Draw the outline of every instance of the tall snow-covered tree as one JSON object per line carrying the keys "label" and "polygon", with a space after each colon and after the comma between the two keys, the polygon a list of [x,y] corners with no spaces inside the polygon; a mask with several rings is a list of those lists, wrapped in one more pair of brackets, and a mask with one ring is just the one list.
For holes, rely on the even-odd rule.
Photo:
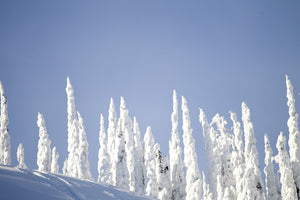
{"label": "tall snow-covered tree", "polygon": [[82,116],[81,115],[78,111],[77,113],[79,125],[78,129],[79,133],[79,146],[78,151],[79,157],[78,176],[78,178],[89,180],[92,180],[92,176],[90,172],[90,166],[88,158],[88,143],[85,130],[85,127]]}
{"label": "tall snow-covered tree", "polygon": [[100,125],[99,140],[100,146],[98,154],[98,182],[108,184],[110,184],[110,173],[111,169],[110,162],[110,158],[109,154],[107,150],[107,142],[105,130],[104,121],[103,115],[101,113],[100,118]]}
{"label": "tall snow-covered tree", "polygon": [[50,149],[51,142],[49,138],[48,137],[47,130],[45,125],[45,121],[43,115],[40,113],[38,113],[38,116],[37,125],[39,128],[39,137],[38,146],[37,161],[38,169],[39,171],[50,172],[51,170],[51,147]]}
{"label": "tall snow-covered tree", "polygon": [[273,162],[272,156],[273,150],[272,152],[271,146],[267,135],[266,133],[264,137],[265,147],[265,165],[266,165],[264,169],[265,177],[266,189],[267,199],[278,200],[279,200],[278,192],[276,186],[275,174],[274,173],[273,165],[272,160]]}
{"label": "tall snow-covered tree", "polygon": [[155,157],[154,148],[154,140],[151,129],[148,125],[146,132],[144,136],[144,144],[145,156],[144,154],[145,164],[146,173],[145,182],[146,187],[145,189],[146,195],[152,196],[153,197],[157,197],[158,191],[157,183],[157,179],[155,171],[156,167]]}
{"label": "tall snow-covered tree", "polygon": [[242,119],[244,127],[245,141],[245,162],[246,166],[244,176],[243,175],[244,187],[242,193],[241,199],[248,199],[246,200],[254,199],[261,200],[265,199],[262,179],[260,169],[259,171],[258,155],[256,147],[256,140],[254,134],[253,125],[250,119],[250,111],[245,102],[243,102],[242,105]]}
{"label": "tall snow-covered tree", "polygon": [[51,173],[58,173],[59,171],[59,165],[58,163],[59,155],[57,151],[55,145],[52,149],[52,153],[51,166]]}
{"label": "tall snow-covered tree", "polygon": [[209,185],[206,181],[206,178],[204,172],[202,172],[203,184],[202,183],[203,187],[203,197],[202,195],[203,200],[213,200],[213,197],[211,192],[210,191]]}
{"label": "tall snow-covered tree", "polygon": [[171,115],[172,129],[171,134],[171,138],[169,142],[169,149],[170,165],[170,169],[171,191],[171,199],[174,200],[181,200],[185,199],[186,194],[185,191],[185,181],[183,169],[182,152],[178,130],[178,105],[177,94],[175,90],[173,92],[173,111]]}
{"label": "tall snow-covered tree", "polygon": [[136,192],[140,194],[144,193],[145,180],[145,176],[144,157],[144,151],[142,142],[141,135],[138,122],[137,123],[136,117],[134,117],[133,130],[134,137],[135,151],[135,179],[136,187],[135,185]]}
{"label": "tall snow-covered tree", "polygon": [[11,152],[10,135],[8,131],[8,126],[9,122],[8,117],[7,103],[7,99],[5,95],[3,86],[0,80],[0,88],[1,102],[1,106],[0,125],[0,164],[9,165],[11,165]]}
{"label": "tall snow-covered tree", "polygon": [[75,101],[73,88],[69,79],[69,77],[67,77],[67,84],[66,89],[67,99],[67,103],[68,123],[68,156],[67,161],[64,166],[68,166],[63,168],[65,168],[66,175],[68,175],[74,177],[78,177],[79,159],[78,151],[79,145],[78,121],[78,120],[76,116]]}
{"label": "tall snow-covered tree", "polygon": [[280,181],[282,185],[281,190],[281,196],[283,200],[293,200],[297,199],[297,192],[296,187],[294,181],[292,168],[291,168],[289,156],[286,149],[286,139],[282,132],[281,132],[278,138],[276,146],[278,150],[278,154],[275,159],[276,159],[276,161],[279,165],[279,169],[281,176]]}
{"label": "tall snow-covered tree", "polygon": [[129,190],[131,191],[135,191],[135,184],[136,186],[135,179],[135,163],[134,136],[132,130],[132,121],[129,116],[129,112],[127,108],[126,107],[125,101],[123,97],[121,97],[120,108],[120,117],[122,120],[123,125],[122,125],[125,141],[126,161],[128,172],[129,177],[128,175],[129,181],[128,179],[129,185]]}
{"label": "tall snow-covered tree", "polygon": [[167,157],[163,158],[162,155],[159,144],[157,143],[153,146],[155,154],[156,160],[156,173],[158,190],[158,194],[157,198],[161,200],[168,200],[171,198],[170,189],[170,177],[168,163],[168,159]]}
{"label": "tall snow-covered tree", "polygon": [[17,158],[19,165],[18,163],[18,168],[28,169],[27,168],[27,167],[24,160],[24,149],[22,145],[22,143],[20,143],[17,150]]}
{"label": "tall snow-covered tree", "polygon": [[300,187],[300,133],[298,127],[298,113],[296,113],[295,105],[295,101],[293,91],[293,87],[287,75],[286,76],[287,97],[287,100],[288,98],[287,105],[289,108],[289,118],[287,123],[289,131],[289,142],[288,140],[289,147],[290,159],[296,186],[298,192],[297,194],[299,200],[300,198],[300,193],[299,195]]}
{"label": "tall snow-covered tree", "polygon": [[182,115],[183,123],[182,127],[183,131],[184,155],[184,162],[186,169],[186,199],[189,199],[200,200],[202,196],[202,181],[201,176],[198,165],[197,156],[195,150],[195,141],[192,134],[191,122],[190,121],[189,110],[188,108],[186,99],[182,96]]}

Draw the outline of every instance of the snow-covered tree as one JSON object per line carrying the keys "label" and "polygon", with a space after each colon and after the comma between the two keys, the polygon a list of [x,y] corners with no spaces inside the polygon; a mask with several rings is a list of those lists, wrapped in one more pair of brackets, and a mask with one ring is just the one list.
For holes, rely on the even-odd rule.
{"label": "snow-covered tree", "polygon": [[213,200],[213,197],[211,192],[210,191],[209,185],[206,181],[206,178],[204,172],[202,172],[203,184],[202,183],[203,187],[203,197],[202,195],[203,200]]}
{"label": "snow-covered tree", "polygon": [[261,173],[259,169],[258,156],[258,155],[256,147],[256,140],[254,134],[253,125],[250,119],[250,111],[245,102],[243,102],[242,105],[242,119],[244,127],[245,141],[245,162],[246,166],[245,171],[243,178],[243,189],[241,197],[241,199],[248,199],[246,200],[254,199],[261,200],[265,199],[264,194],[264,188],[261,176]]}
{"label": "snow-covered tree", "polygon": [[55,145],[52,149],[52,153],[51,166],[51,173],[58,173],[59,171],[59,166],[58,162],[59,156],[58,151],[57,153],[56,148]]}
{"label": "snow-covered tree", "polygon": [[146,188],[145,189],[146,195],[157,197],[158,191],[157,183],[157,179],[155,171],[156,167],[155,157],[154,148],[154,140],[151,129],[148,125],[146,132],[144,136],[144,147],[145,153],[144,157],[145,161],[145,167],[146,171],[145,184]]}
{"label": "snow-covered tree", "polygon": [[18,163],[18,168],[28,169],[27,168],[27,167],[24,160],[24,149],[22,145],[22,143],[20,143],[17,150],[17,158],[19,165]]}
{"label": "snow-covered tree", "polygon": [[266,165],[264,169],[265,177],[266,189],[267,199],[278,200],[279,200],[278,192],[276,187],[276,183],[272,160],[272,156],[273,150],[272,152],[271,146],[267,135],[266,133],[264,137],[265,147],[265,165]]}
{"label": "snow-covered tree", "polygon": [[129,112],[127,108],[126,107],[125,101],[123,97],[121,97],[120,108],[120,117],[122,120],[123,125],[122,125],[125,141],[125,142],[126,162],[128,171],[129,185],[129,190],[131,191],[135,191],[135,163],[134,136],[132,130],[132,121],[129,116]]}
{"label": "snow-covered tree", "polygon": [[105,130],[104,121],[103,115],[101,113],[100,118],[100,125],[99,140],[100,146],[98,156],[98,182],[104,183],[106,184],[110,184],[110,172],[111,168],[110,163],[110,158],[109,154],[107,150],[107,142]]}
{"label": "snow-covered tree", "polygon": [[116,134],[115,147],[114,154],[112,158],[112,170],[111,168],[112,176],[112,184],[121,188],[125,189],[129,189],[128,182],[129,178],[128,171],[126,163],[126,159],[125,144],[124,134],[122,126],[123,126],[122,118],[119,118],[118,123],[117,131]]}
{"label": "snow-covered tree", "polygon": [[50,172],[51,170],[51,147],[50,149],[51,142],[48,136],[43,115],[40,113],[38,113],[38,116],[37,125],[39,128],[39,137],[38,146],[37,161],[38,169],[39,171]]}
{"label": "snow-covered tree", "polygon": [[74,92],[70,81],[68,76],[67,81],[66,91],[67,95],[67,103],[68,123],[68,156],[67,163],[63,166],[67,166],[66,170],[63,171],[67,174],[64,174],[74,177],[78,177],[79,159],[78,151],[79,145],[78,121],[76,117],[75,100],[74,96]]}
{"label": "snow-covered tree", "polygon": [[153,146],[155,154],[156,160],[156,172],[158,191],[158,199],[163,200],[168,200],[171,198],[170,189],[170,177],[168,163],[168,159],[167,157],[163,158],[161,153],[159,144],[157,143]]}
{"label": "snow-covered tree", "polygon": [[295,180],[296,187],[298,192],[297,195],[300,200],[300,193],[299,195],[300,185],[300,133],[298,127],[298,113],[296,113],[295,105],[295,101],[293,91],[293,87],[287,75],[286,76],[287,97],[287,100],[288,98],[287,105],[289,108],[289,118],[287,123],[289,130],[289,142],[288,140],[289,147],[290,159],[293,172],[293,176]]}
{"label": "snow-covered tree", "polygon": [[0,164],[9,165],[11,165],[11,152],[10,135],[8,131],[8,123],[9,125],[7,106],[7,99],[5,95],[3,86],[0,80],[0,88],[1,102],[1,106],[0,125]]}
{"label": "snow-covered tree", "polygon": [[77,112],[78,119],[79,125],[78,129],[79,133],[79,146],[78,151],[79,159],[78,174],[78,178],[89,180],[92,180],[92,177],[90,171],[90,167],[88,157],[88,142],[86,136],[85,127],[82,116],[81,116],[79,112]]}
{"label": "snow-covered tree", "polygon": [[138,123],[136,119],[136,117],[134,117],[133,130],[134,137],[135,151],[135,179],[136,187],[135,185],[136,192],[141,194],[144,193],[145,180],[145,175],[144,156],[144,151],[142,142],[141,135]]}
{"label": "snow-covered tree", "polygon": [[186,169],[186,199],[189,199],[200,200],[202,195],[202,181],[201,176],[198,165],[197,156],[195,150],[195,141],[192,134],[192,131],[189,113],[189,109],[188,108],[186,99],[182,96],[182,115],[183,123],[182,127],[183,131],[184,155],[184,162]]}
{"label": "snow-covered tree", "polygon": [[294,181],[292,168],[291,168],[289,156],[286,149],[286,139],[282,132],[281,132],[278,138],[276,146],[278,150],[278,154],[275,159],[276,161],[279,165],[279,169],[281,176],[280,181],[282,185],[281,190],[281,196],[283,200],[293,200],[297,199],[297,190]]}
{"label": "snow-covered tree", "polygon": [[170,142],[169,140],[169,148],[170,166],[170,170],[171,190],[171,199],[174,200],[181,200],[185,199],[185,181],[183,169],[182,152],[179,135],[178,130],[178,103],[176,91],[174,89],[173,94],[173,111],[171,115],[172,129]]}

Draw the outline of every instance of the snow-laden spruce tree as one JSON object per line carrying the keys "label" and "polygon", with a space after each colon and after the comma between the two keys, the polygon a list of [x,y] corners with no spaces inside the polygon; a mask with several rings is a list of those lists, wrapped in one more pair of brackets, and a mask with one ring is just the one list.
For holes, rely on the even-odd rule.
{"label": "snow-laden spruce tree", "polygon": [[17,150],[17,157],[18,163],[19,163],[17,167],[20,168],[27,169],[27,167],[24,160],[24,149],[22,143],[20,143]]}
{"label": "snow-laden spruce tree", "polygon": [[48,136],[43,115],[40,113],[38,113],[38,116],[37,125],[39,128],[39,138],[38,145],[37,160],[38,170],[41,171],[46,172],[50,172],[51,170],[51,147],[50,149],[51,142]]}
{"label": "snow-laden spruce tree", "polygon": [[153,197],[157,197],[158,192],[157,179],[155,171],[156,167],[155,155],[154,150],[154,140],[150,126],[148,126],[146,132],[144,136],[144,147],[145,153],[144,157],[145,161],[145,168],[146,172],[145,183],[145,189],[146,195],[152,196]]}
{"label": "snow-laden spruce tree", "polygon": [[287,75],[286,76],[287,97],[287,100],[288,98],[287,105],[289,108],[289,118],[287,123],[289,130],[289,142],[288,140],[291,165],[293,170],[293,175],[298,193],[297,194],[299,199],[300,197],[299,191],[300,187],[300,133],[298,127],[298,115],[296,112],[295,105],[295,101],[293,91],[293,87]]}
{"label": "snow-laden spruce tree", "polygon": [[236,193],[237,198],[239,199],[239,197],[242,193],[243,183],[242,179],[244,174],[245,168],[244,148],[243,139],[243,132],[242,132],[240,123],[237,119],[237,117],[236,113],[230,112],[232,123],[233,121],[233,127],[234,137],[233,144],[231,161],[233,169],[233,175],[235,183]]}
{"label": "snow-laden spruce tree", "polygon": [[66,175],[74,177],[78,177],[79,159],[78,151],[79,145],[78,121],[78,120],[76,116],[75,101],[73,88],[69,79],[69,77],[67,77],[67,84],[66,88],[67,100],[68,125],[68,154],[67,163],[66,161],[64,166],[65,170],[63,170],[65,174]]}
{"label": "snow-laden spruce tree", "polygon": [[265,147],[265,165],[266,165],[264,169],[265,177],[266,189],[267,199],[278,200],[280,199],[278,195],[278,192],[276,186],[275,173],[274,175],[273,162],[272,156],[273,150],[272,152],[271,146],[267,135],[266,133],[264,137]]}
{"label": "snow-laden spruce tree", "polygon": [[109,175],[109,184],[113,184],[112,171],[112,159],[115,153],[115,143],[116,139],[117,123],[117,116],[115,107],[114,102],[112,97],[110,100],[109,110],[108,113],[108,120],[107,139],[107,151],[109,155],[109,166],[110,170]]}
{"label": "snow-laden spruce tree", "polygon": [[136,117],[134,117],[133,128],[134,139],[135,149],[135,184],[136,182],[135,188],[137,193],[142,194],[144,193],[145,172],[144,159],[144,151],[142,142],[141,135],[138,122],[137,123]]}
{"label": "snow-laden spruce tree", "polygon": [[171,134],[171,138],[169,142],[169,148],[170,166],[170,170],[171,190],[171,199],[174,200],[181,200],[185,199],[185,181],[183,169],[182,152],[179,135],[178,130],[178,103],[176,91],[174,89],[173,94],[173,111],[171,115],[172,129]]}
{"label": "snow-laden spruce tree", "polygon": [[297,198],[297,192],[294,181],[292,168],[291,168],[289,156],[286,149],[286,139],[282,132],[281,132],[278,138],[276,146],[278,150],[278,154],[275,158],[276,161],[279,165],[279,169],[281,176],[280,181],[282,185],[281,188],[281,196],[283,200],[296,200]]}
{"label": "snow-laden spruce tree", "polygon": [[55,145],[52,149],[52,153],[51,166],[51,173],[58,173],[59,171],[59,165],[58,163],[59,155],[57,151]]}
{"label": "snow-laden spruce tree", "polygon": [[100,118],[100,125],[99,140],[100,146],[98,154],[98,177],[97,181],[101,183],[110,184],[110,173],[111,169],[110,162],[110,158],[109,154],[107,150],[107,142],[105,130],[104,121],[103,115],[101,113]]}
{"label": "snow-laden spruce tree", "polygon": [[157,198],[161,200],[168,200],[171,198],[170,189],[170,177],[168,163],[168,159],[167,157],[163,158],[162,155],[160,148],[160,144],[156,143],[153,148],[155,153],[156,160],[156,173],[158,190],[158,194]]}
{"label": "snow-laden spruce tree", "polygon": [[120,117],[122,120],[123,125],[122,126],[125,140],[126,164],[127,164],[129,183],[129,190],[131,191],[135,191],[135,153],[134,146],[135,148],[134,141],[134,136],[132,130],[132,121],[130,117],[129,116],[129,112],[127,108],[126,107],[125,101],[123,97],[121,97],[120,108]]}
{"label": "snow-laden spruce tree", "polygon": [[209,184],[213,199],[216,199],[218,195],[216,189],[218,188],[214,185],[217,183],[217,176],[218,172],[216,159],[219,155],[215,154],[214,148],[217,146],[216,133],[216,132],[213,127],[210,127],[205,114],[203,110],[200,107],[199,121],[202,126],[203,130],[203,135],[206,153],[207,167],[209,182],[214,184]]}
{"label": "snow-laden spruce tree", "polygon": [[78,127],[79,137],[79,144],[78,151],[79,159],[78,174],[78,178],[89,180],[92,180],[92,176],[90,172],[90,166],[88,158],[88,143],[85,130],[85,126],[81,115],[78,110],[77,113],[79,125]]}
{"label": "snow-laden spruce tree", "polygon": [[210,188],[208,183],[206,181],[206,177],[204,173],[205,172],[202,172],[203,184],[202,183],[203,187],[203,197],[202,195],[203,200],[213,200],[213,197],[211,191],[210,193]]}
{"label": "snow-laden spruce tree", "polygon": [[118,125],[116,134],[115,147],[114,154],[112,158],[112,166],[111,170],[112,176],[112,184],[121,188],[129,190],[129,181],[128,183],[129,178],[127,166],[126,161],[125,142],[123,130],[122,126],[123,126],[122,118],[119,118],[118,123]]}
{"label": "snow-laden spruce tree", "polygon": [[245,165],[246,163],[245,173],[243,178],[244,184],[243,182],[244,187],[242,192],[241,199],[250,200],[254,199],[261,200],[265,199],[264,192],[264,188],[258,161],[258,155],[256,147],[256,140],[254,134],[253,125],[250,119],[250,111],[245,102],[243,102],[242,105],[242,119],[244,127],[245,141]]}
{"label": "snow-laden spruce tree", "polygon": [[189,112],[186,99],[182,96],[182,115],[183,123],[182,127],[183,131],[184,156],[184,162],[186,169],[186,199],[189,199],[200,200],[202,195],[202,181],[201,176],[198,165],[197,156],[195,150],[195,141],[192,134],[193,130],[191,127]]}
{"label": "snow-laden spruce tree", "polygon": [[11,165],[11,152],[10,135],[8,131],[8,123],[9,125],[7,106],[7,99],[5,95],[3,86],[0,80],[0,88],[1,102],[1,106],[0,125],[0,164],[9,165]]}

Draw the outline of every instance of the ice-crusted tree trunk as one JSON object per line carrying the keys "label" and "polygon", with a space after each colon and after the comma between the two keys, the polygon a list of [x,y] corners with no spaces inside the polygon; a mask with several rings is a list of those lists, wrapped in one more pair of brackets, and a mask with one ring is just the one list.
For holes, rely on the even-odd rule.
{"label": "ice-crusted tree trunk", "polygon": [[17,150],[17,157],[18,163],[19,163],[17,167],[19,168],[26,169],[27,169],[27,167],[24,160],[24,149],[22,143],[20,143]]}
{"label": "ice-crusted tree trunk", "polygon": [[295,101],[293,91],[293,87],[287,75],[286,76],[287,97],[287,100],[288,98],[287,105],[289,108],[289,118],[287,123],[289,131],[289,142],[288,140],[289,147],[290,159],[293,172],[293,177],[294,177],[297,190],[297,196],[299,200],[300,198],[300,193],[299,195],[300,185],[300,133],[298,127],[298,113],[296,113],[295,105]]}
{"label": "ice-crusted tree trunk", "polygon": [[135,151],[135,184],[136,182],[135,188],[137,193],[142,194],[144,193],[145,179],[145,175],[144,156],[144,151],[142,142],[141,135],[138,122],[137,123],[136,117],[134,117],[133,130],[134,137]]}
{"label": "ice-crusted tree trunk", "polygon": [[104,119],[102,113],[100,116],[100,125],[99,140],[100,146],[98,154],[98,177],[97,181],[101,183],[110,184],[110,158],[109,154],[107,150],[107,142],[105,130]]}
{"label": "ice-crusted tree trunk", "polygon": [[108,120],[107,139],[107,151],[109,155],[108,167],[110,170],[108,176],[109,176],[109,180],[108,184],[113,184],[112,171],[112,159],[115,153],[115,143],[116,139],[117,123],[117,116],[115,107],[114,102],[112,97],[110,100],[109,110],[108,113]]}
{"label": "ice-crusted tree trunk", "polygon": [[245,169],[244,147],[243,140],[243,132],[242,132],[240,123],[237,119],[236,113],[230,112],[231,119],[233,123],[233,128],[234,136],[232,154],[231,161],[233,169],[233,175],[235,183],[236,192],[236,196],[238,200],[239,199],[242,193],[243,185],[243,177]]}
{"label": "ice-crusted tree trunk", "polygon": [[159,144],[157,143],[153,146],[155,154],[156,160],[156,173],[158,189],[158,194],[157,198],[161,200],[168,200],[171,198],[170,191],[170,177],[168,163],[168,159],[167,157],[163,158],[162,155]]}
{"label": "ice-crusted tree trunk", "polygon": [[78,129],[79,133],[79,146],[78,151],[79,159],[78,174],[78,178],[89,180],[92,180],[92,176],[90,172],[90,166],[88,158],[88,143],[85,130],[85,127],[82,116],[81,115],[79,112],[77,112],[79,125]]}
{"label": "ice-crusted tree trunk", "polygon": [[286,139],[282,132],[281,132],[278,138],[276,146],[278,150],[278,154],[275,158],[277,163],[279,164],[279,169],[281,176],[280,181],[282,185],[281,190],[281,196],[283,200],[293,200],[297,199],[297,192],[293,177],[293,172],[291,167],[290,162],[289,156],[286,149]]}
{"label": "ice-crusted tree trunk", "polygon": [[202,183],[203,187],[203,197],[202,195],[203,200],[213,200],[213,197],[211,191],[210,193],[210,188],[208,183],[206,181],[206,177],[204,173],[205,172],[202,172],[203,184]]}
{"label": "ice-crusted tree trunk", "polygon": [[189,112],[186,99],[182,96],[182,115],[183,123],[182,127],[183,131],[184,155],[184,162],[186,169],[186,199],[189,199],[200,200],[202,195],[202,181],[201,176],[198,165],[197,156],[195,150],[195,141],[192,134],[193,131],[191,127]]}
{"label": "ice-crusted tree trunk", "polygon": [[267,135],[266,133],[264,137],[265,147],[265,166],[264,171],[265,175],[266,191],[267,199],[272,200],[279,200],[278,192],[277,192],[275,176],[273,166],[273,161],[272,156],[273,150],[272,152],[271,146]]}
{"label": "ice-crusted tree trunk", "polygon": [[59,155],[57,151],[55,145],[52,149],[52,153],[51,166],[51,173],[58,173],[59,171],[59,165],[58,163]]}
{"label": "ice-crusted tree trunk", "polygon": [[146,132],[144,136],[144,144],[145,156],[144,154],[145,162],[145,167],[146,171],[145,184],[146,188],[145,189],[146,195],[152,196],[153,197],[157,197],[158,192],[157,181],[156,172],[155,174],[156,165],[154,149],[154,140],[151,129],[148,125]]}
{"label": "ice-crusted tree trunk", "polygon": [[[214,149],[217,145],[216,140],[216,131],[215,131],[212,126],[211,128],[208,122],[205,114],[204,112],[200,107],[199,121],[202,126],[203,131],[203,135],[206,153],[207,167],[209,182],[212,183],[216,184],[217,182],[217,166],[216,159],[218,155],[215,155]],[[211,184],[210,185],[210,190],[212,194],[212,199],[216,199],[218,195],[217,192],[215,185]]]}
{"label": "ice-crusted tree trunk", "polygon": [[265,199],[264,192],[264,188],[259,167],[258,159],[258,155],[256,147],[256,140],[254,134],[253,125],[250,119],[250,111],[245,102],[243,102],[242,105],[242,119],[244,127],[245,141],[245,165],[246,163],[245,173],[243,178],[244,184],[244,186],[241,199],[248,199],[246,200],[254,199],[261,200]]}
{"label": "ice-crusted tree trunk", "polygon": [[171,199],[174,200],[181,200],[185,199],[186,194],[185,191],[185,181],[183,169],[182,152],[178,130],[178,103],[176,91],[174,89],[173,94],[173,111],[171,115],[172,129],[171,134],[171,138],[169,142],[169,148],[170,166],[170,170],[171,192]]}
{"label": "ice-crusted tree trunk", "polygon": [[118,123],[117,131],[116,134],[115,147],[114,154],[112,158],[112,184],[121,188],[129,190],[128,175],[129,177],[128,172],[126,161],[125,142],[123,130],[122,125],[123,125],[122,118],[119,118]]}
{"label": "ice-crusted tree trunk", "polygon": [[9,123],[7,106],[7,98],[5,95],[3,86],[0,80],[0,88],[1,102],[1,106],[0,125],[0,164],[9,165],[11,165],[11,152],[10,135],[8,131],[8,125]]}
{"label": "ice-crusted tree trunk", "polygon": [[38,170],[41,171],[46,172],[50,172],[51,170],[51,147],[50,149],[51,142],[48,136],[43,115],[40,113],[38,113],[38,116],[37,125],[39,128],[39,138],[38,145],[37,160]]}
{"label": "ice-crusted tree trunk", "polygon": [[67,77],[67,84],[66,89],[67,99],[67,103],[68,123],[68,154],[67,163],[66,161],[64,166],[65,170],[64,169],[65,175],[66,175],[74,177],[78,177],[79,159],[78,151],[79,145],[78,123],[78,119],[76,117],[75,101],[73,88],[69,79],[69,77]]}
{"label": "ice-crusted tree trunk", "polygon": [[129,112],[127,108],[126,107],[125,101],[123,97],[121,97],[120,108],[120,118],[122,118],[122,122],[123,124],[122,126],[124,134],[125,142],[126,161],[128,172],[128,176],[129,190],[131,191],[135,191],[135,161],[134,138],[132,130],[133,130],[132,125],[132,121],[129,116]]}

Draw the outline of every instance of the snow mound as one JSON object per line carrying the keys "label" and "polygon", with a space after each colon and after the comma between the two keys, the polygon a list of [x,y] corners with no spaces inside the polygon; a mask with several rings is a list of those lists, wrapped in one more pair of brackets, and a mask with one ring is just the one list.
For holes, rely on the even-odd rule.
{"label": "snow mound", "polygon": [[44,200],[127,200],[148,199],[152,199],[147,197],[142,196],[111,186],[99,184],[91,181],[86,181],[65,176],[60,174],[46,173],[38,171],[23,169],[0,165],[0,199],[8,199],[13,200],[17,199]]}

